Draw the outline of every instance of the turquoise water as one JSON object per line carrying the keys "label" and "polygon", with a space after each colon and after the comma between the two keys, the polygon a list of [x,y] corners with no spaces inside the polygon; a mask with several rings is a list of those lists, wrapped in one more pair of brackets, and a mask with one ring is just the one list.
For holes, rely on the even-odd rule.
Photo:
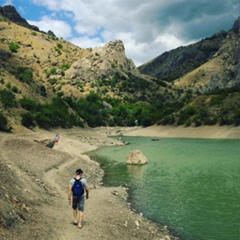
{"label": "turquoise water", "polygon": [[[130,189],[130,198],[133,208],[144,214],[148,218],[165,225],[176,235],[185,240],[240,240],[240,140],[234,140],[182,139],[170,139],[160,138],[159,141],[153,141],[149,138],[144,138],[126,137],[123,139],[131,144],[124,146],[103,148],[88,154],[92,159],[100,162],[101,166],[105,170],[104,184],[108,186],[116,186],[126,184]],[[141,166],[132,166],[126,165],[126,159],[129,152],[134,149],[140,149],[147,158],[148,164]]]}

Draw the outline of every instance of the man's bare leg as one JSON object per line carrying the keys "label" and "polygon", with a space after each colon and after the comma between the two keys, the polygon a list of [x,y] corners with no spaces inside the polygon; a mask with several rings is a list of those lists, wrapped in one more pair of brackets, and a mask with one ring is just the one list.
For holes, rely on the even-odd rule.
{"label": "man's bare leg", "polygon": [[78,222],[78,213],[76,208],[75,210],[73,209],[74,223],[75,224],[79,223]]}
{"label": "man's bare leg", "polygon": [[78,211],[79,213],[79,217],[78,228],[82,228],[83,212],[82,211]]}

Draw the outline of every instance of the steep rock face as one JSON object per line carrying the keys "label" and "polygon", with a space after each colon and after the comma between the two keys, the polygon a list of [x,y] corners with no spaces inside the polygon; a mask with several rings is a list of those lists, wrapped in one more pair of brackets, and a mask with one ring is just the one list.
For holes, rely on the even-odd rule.
{"label": "steep rock face", "polygon": [[236,21],[235,21],[233,25],[232,30],[233,31],[236,33],[239,33],[240,35],[240,15]]}
{"label": "steep rock face", "polygon": [[222,45],[227,33],[222,31],[209,38],[204,39],[201,41],[184,47],[180,47],[176,49],[166,52],[152,60],[138,67],[139,71],[144,74],[164,80],[171,82],[172,81],[188,73],[210,60],[214,55],[218,51]]}
{"label": "steep rock face", "polygon": [[11,21],[23,26],[29,28],[39,31],[38,27],[30,25],[26,20],[27,19],[22,18],[18,12],[16,11],[15,7],[10,5],[7,5],[3,7],[0,6],[0,16],[1,16],[5,17]]}
{"label": "steep rock face", "polygon": [[182,77],[174,81],[174,85],[183,88],[189,87],[194,90],[198,89],[199,92],[203,93],[210,92],[217,89],[231,88],[240,85],[240,49],[239,34],[234,31],[229,31],[225,39],[222,43],[222,45],[219,49],[215,54],[212,59],[198,68]]}
{"label": "steep rock face", "polygon": [[6,5],[8,6],[1,7],[0,10],[0,14],[3,16],[16,23],[18,23],[24,26],[28,26],[29,25],[27,21],[19,15],[20,14],[16,11],[15,7],[14,7],[10,5]]}
{"label": "steep rock face", "polygon": [[[232,32],[230,32],[227,37],[226,40],[223,45],[218,52],[217,55],[222,61],[223,64],[222,67],[224,74],[218,78],[217,77],[218,81],[217,82],[215,78],[215,86],[212,87],[212,89],[217,88],[224,88],[233,87],[240,84],[240,46],[239,37],[238,33]],[[210,84],[214,83],[214,78],[213,77],[209,83]]]}
{"label": "steep rock face", "polygon": [[85,57],[79,60],[72,64],[71,69],[67,70],[65,74],[66,78],[75,79],[85,82],[90,82],[94,80],[103,79],[110,79],[117,74],[124,79],[128,79],[130,74],[137,76],[141,76],[138,70],[134,64],[132,60],[127,59],[125,53],[125,49],[122,41],[118,40],[116,41],[111,41],[106,44],[102,47],[94,48],[91,53]]}

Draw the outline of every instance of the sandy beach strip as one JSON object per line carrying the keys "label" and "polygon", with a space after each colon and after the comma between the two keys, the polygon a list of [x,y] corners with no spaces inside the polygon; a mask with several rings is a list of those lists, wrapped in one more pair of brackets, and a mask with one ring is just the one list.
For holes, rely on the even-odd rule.
{"label": "sandy beach strip", "polygon": [[176,138],[196,138],[217,139],[240,139],[240,127],[226,126],[220,126],[216,125],[212,126],[188,127],[180,126],[175,127],[173,126],[168,126],[155,125],[148,127],[144,128],[140,128],[124,133],[125,136],[144,137],[153,137]]}

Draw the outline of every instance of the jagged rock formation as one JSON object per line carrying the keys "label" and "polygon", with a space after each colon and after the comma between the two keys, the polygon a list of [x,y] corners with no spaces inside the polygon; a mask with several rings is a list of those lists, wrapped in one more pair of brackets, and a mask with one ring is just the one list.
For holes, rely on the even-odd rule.
{"label": "jagged rock formation", "polygon": [[147,159],[140,150],[136,149],[137,150],[132,150],[129,154],[127,158],[127,164],[132,165],[142,165],[147,163]]}
{"label": "jagged rock formation", "polygon": [[213,35],[212,37],[204,39],[194,44],[184,47],[180,47],[171,51],[166,52],[149,62],[139,67],[140,72],[148,75],[169,81],[174,81],[175,86],[182,87],[190,87],[203,93],[211,91],[215,89],[231,88],[240,84],[239,74],[240,54],[239,32],[240,20],[240,16],[234,23],[232,27],[228,32],[222,31]]}
{"label": "jagged rock formation", "polygon": [[91,54],[90,54],[83,58],[78,60],[74,63],[72,65],[70,69],[66,71],[66,78],[74,79],[78,79],[84,82],[89,82],[100,79],[110,79],[117,74],[124,79],[129,79],[129,74],[131,74],[140,77],[140,73],[134,64],[132,60],[126,58],[124,45],[120,39],[116,41],[111,41],[103,46],[92,50]]}
{"label": "jagged rock formation", "polygon": [[232,30],[233,31],[236,33],[240,34],[240,15],[236,21],[235,21],[233,25]]}
{"label": "jagged rock formation", "polygon": [[219,49],[214,55],[211,60],[189,73],[174,81],[174,85],[180,87],[184,88],[189,87],[193,89],[197,90],[202,93],[210,92],[216,89],[232,88],[240,85],[240,48],[239,35],[233,31],[229,31],[226,37],[222,43],[222,45]]}
{"label": "jagged rock formation", "polygon": [[28,28],[35,29],[33,30],[39,31],[39,28],[36,26],[31,25],[25,20],[27,19],[22,18],[18,12],[16,11],[15,7],[10,5],[7,5],[3,7],[0,6],[0,16],[5,17],[11,21]]}
{"label": "jagged rock formation", "polygon": [[222,45],[222,43],[225,38],[227,33],[223,31],[216,34],[209,38],[204,39],[199,42],[184,47],[180,47],[176,49],[164,53],[152,60],[138,67],[139,71],[144,74],[164,80],[168,81],[172,81],[178,78],[195,69],[210,60],[214,55],[218,51]]}
{"label": "jagged rock formation", "polygon": [[220,58],[222,66],[221,69],[221,73],[217,72],[211,76],[210,81],[206,84],[205,88],[212,89],[220,88],[221,89],[226,88],[230,88],[235,86],[240,85],[240,49],[239,36],[232,32],[228,34],[227,39],[227,40],[219,50],[216,55],[216,59]]}

